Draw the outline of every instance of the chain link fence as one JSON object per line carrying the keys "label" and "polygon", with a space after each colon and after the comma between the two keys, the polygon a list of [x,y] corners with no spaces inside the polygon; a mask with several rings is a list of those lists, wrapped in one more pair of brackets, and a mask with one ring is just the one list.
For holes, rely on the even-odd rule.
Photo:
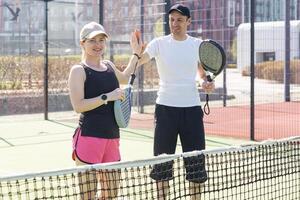
{"label": "chain link fence", "polygon": [[[285,68],[285,63],[283,55],[286,51],[285,46],[284,23],[286,10],[284,9],[287,1],[281,0],[256,0],[255,8],[256,12],[255,18],[257,29],[255,41],[255,74],[251,74],[250,67],[250,0],[187,0],[183,1],[167,0],[120,0],[116,1],[102,0],[54,0],[46,2],[42,0],[29,0],[25,1],[17,0],[0,0],[0,115],[23,114],[45,112],[45,102],[44,85],[48,83],[48,112],[72,110],[68,95],[67,82],[70,67],[80,61],[81,53],[79,42],[79,33],[82,26],[86,23],[92,21],[102,22],[110,36],[107,47],[105,58],[112,60],[119,69],[123,69],[127,63],[131,54],[129,40],[131,32],[135,29],[141,29],[143,41],[148,42],[155,37],[169,34],[167,10],[175,3],[183,3],[191,8],[192,21],[188,31],[190,35],[204,39],[209,38],[218,41],[225,49],[227,56],[227,63],[226,68],[216,81],[217,88],[215,93],[211,95],[211,107],[220,108],[236,106],[246,106],[245,117],[250,109],[250,75],[255,76],[255,104],[278,103],[285,102],[286,89]],[[290,101],[299,103],[300,97],[300,67],[299,63],[300,51],[299,31],[300,5],[300,0],[290,0],[289,8],[291,25],[291,55],[289,87]],[[145,112],[144,107],[154,104],[159,80],[154,60],[139,69],[138,80],[135,84],[134,103],[137,107],[139,112]],[[48,56],[46,52],[46,31],[45,27],[46,16],[48,20]],[[296,118],[300,115],[299,106],[296,106]],[[46,55],[49,64],[45,65]],[[46,66],[49,74],[45,76]],[[201,99],[206,94],[200,93]]]}

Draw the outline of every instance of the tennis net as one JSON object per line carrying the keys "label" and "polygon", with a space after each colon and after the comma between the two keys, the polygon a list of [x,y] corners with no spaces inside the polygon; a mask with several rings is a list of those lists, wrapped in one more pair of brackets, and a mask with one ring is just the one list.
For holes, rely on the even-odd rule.
{"label": "tennis net", "polygon": [[72,169],[67,169],[56,171],[0,177],[0,200],[39,200],[58,199],[62,200],[97,199],[121,199],[125,200],[158,199],[205,199],[255,200],[259,199],[268,200],[300,200],[300,136],[276,141],[268,141],[260,143],[240,146],[170,155],[164,155],[149,159],[143,160],[77,167]]}

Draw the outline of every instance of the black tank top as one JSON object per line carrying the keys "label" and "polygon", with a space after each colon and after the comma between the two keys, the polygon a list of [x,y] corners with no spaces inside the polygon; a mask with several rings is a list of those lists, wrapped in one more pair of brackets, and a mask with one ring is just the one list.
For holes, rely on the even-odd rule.
{"label": "black tank top", "polygon": [[[113,101],[108,101],[108,104],[104,104],[92,110],[85,112],[80,115],[79,124],[81,128],[83,136],[89,136],[93,137],[111,139],[120,137],[119,132],[119,128],[115,120],[113,108]],[[110,92],[119,87],[119,83],[116,76],[114,71],[108,63],[104,62],[107,67],[107,71],[96,71],[81,63],[85,71],[86,79],[84,85],[84,98],[87,99],[96,97],[101,95],[101,94]]]}

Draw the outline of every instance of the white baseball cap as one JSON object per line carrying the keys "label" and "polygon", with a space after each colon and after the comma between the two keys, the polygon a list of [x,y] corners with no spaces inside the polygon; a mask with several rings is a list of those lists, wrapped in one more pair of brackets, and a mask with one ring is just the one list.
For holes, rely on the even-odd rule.
{"label": "white baseball cap", "polygon": [[97,35],[102,34],[106,36],[108,39],[108,35],[105,30],[103,26],[98,23],[94,22],[87,23],[89,24],[84,25],[80,32],[80,40],[82,41],[86,39],[90,39],[96,36]]}

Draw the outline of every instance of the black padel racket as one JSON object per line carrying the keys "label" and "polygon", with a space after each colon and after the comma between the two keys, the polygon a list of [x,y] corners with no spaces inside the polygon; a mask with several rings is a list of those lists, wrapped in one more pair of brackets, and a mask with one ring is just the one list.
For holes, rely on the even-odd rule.
{"label": "black padel racket", "polygon": [[[224,68],[226,61],[226,57],[225,52],[222,46],[220,45],[215,41],[208,39],[203,41],[202,41],[199,47],[199,58],[201,63],[203,67],[206,72],[207,80],[209,82],[213,81],[215,77],[221,73]],[[210,111],[208,103],[209,99],[209,95],[207,93],[206,95],[206,102],[204,108],[204,113],[208,115]]]}

